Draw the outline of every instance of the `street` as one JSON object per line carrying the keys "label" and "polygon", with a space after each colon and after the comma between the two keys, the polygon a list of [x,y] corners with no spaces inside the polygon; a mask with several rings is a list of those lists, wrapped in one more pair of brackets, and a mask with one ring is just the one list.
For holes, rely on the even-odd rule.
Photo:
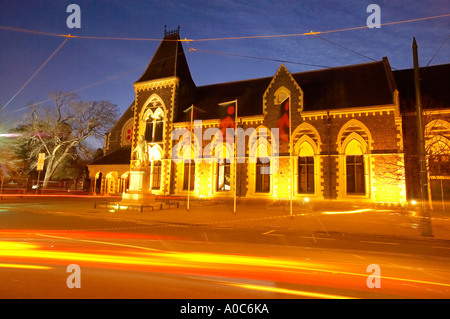
{"label": "street", "polygon": [[[280,218],[275,211],[272,219],[257,221],[241,214],[234,223],[190,222],[156,218],[158,213],[144,212],[146,219],[134,218],[135,214],[107,215],[107,209],[85,209],[93,206],[93,200],[77,199],[4,199],[0,207],[0,298],[141,298],[164,299],[219,299],[350,298],[450,298],[450,240],[414,238],[381,234],[332,230],[325,215],[310,220],[320,220],[315,227],[307,225],[309,216],[296,216],[292,220]],[[90,213],[75,213],[77,205]],[[386,218],[407,218],[390,213]],[[306,226],[302,228],[294,226],[294,221]],[[78,270],[74,272],[68,265],[76,265]],[[178,208],[177,212],[182,213],[184,208]],[[338,218],[353,218],[342,215]],[[375,221],[370,221],[376,229]]]}

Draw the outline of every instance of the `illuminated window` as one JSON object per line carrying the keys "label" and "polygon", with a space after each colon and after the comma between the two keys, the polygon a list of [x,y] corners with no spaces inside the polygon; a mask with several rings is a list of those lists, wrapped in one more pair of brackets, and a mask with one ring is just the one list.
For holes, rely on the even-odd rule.
{"label": "illuminated window", "polygon": [[265,193],[269,193],[270,191],[270,159],[268,158],[258,158],[256,165],[256,169],[255,190],[256,192]]}
{"label": "illuminated window", "polygon": [[146,122],[145,139],[148,142],[152,142],[153,138],[153,121],[152,119],[148,119]]}
{"label": "illuminated window", "polygon": [[450,156],[448,155],[432,155],[429,162],[430,164],[430,175],[440,176],[443,175],[450,176]]}
{"label": "illuminated window", "polygon": [[145,140],[148,142],[161,142],[163,139],[163,132],[164,122],[162,117],[160,116],[157,116],[153,117],[149,117],[146,122],[145,136]]}
{"label": "illuminated window", "polygon": [[158,190],[161,186],[161,161],[155,161],[153,164],[153,168],[152,175],[153,179],[152,180],[152,189]]}
{"label": "illuminated window", "polygon": [[[194,190],[195,178],[195,164],[193,160],[191,160],[191,164],[188,163],[190,162],[185,162],[184,164],[183,183],[183,190],[188,190],[188,184],[189,186],[189,190]],[[189,170],[189,164],[190,166],[190,173]]]}
{"label": "illuminated window", "polygon": [[231,171],[230,167],[230,163],[226,163],[224,160],[217,162],[217,191],[229,191],[230,189]]}
{"label": "illuminated window", "polygon": [[362,155],[347,155],[346,158],[347,183],[347,194],[358,194],[365,195],[365,186],[364,163],[364,159]]}
{"label": "illuminated window", "polygon": [[312,194],[315,192],[314,171],[314,156],[299,156],[298,159],[298,193],[303,193]]}
{"label": "illuminated window", "polygon": [[163,121],[161,120],[157,120],[159,121],[155,121],[154,130],[154,137],[153,141],[156,142],[161,142],[163,139]]}

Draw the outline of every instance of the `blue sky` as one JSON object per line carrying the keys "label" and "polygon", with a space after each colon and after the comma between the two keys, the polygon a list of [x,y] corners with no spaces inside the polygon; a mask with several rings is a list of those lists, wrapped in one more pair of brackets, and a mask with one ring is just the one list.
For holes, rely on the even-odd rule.
{"label": "blue sky", "polygon": [[[195,39],[293,34],[315,31],[325,31],[364,26],[369,15],[365,10],[371,2],[380,6],[382,23],[450,14],[449,0],[417,1],[334,0],[288,1],[200,1],[150,0],[140,1],[72,0],[68,1],[0,0],[0,25],[52,33],[84,36],[162,39],[165,24],[169,30],[181,25],[181,38]],[[0,115],[13,123],[24,113],[15,111],[30,104],[47,100],[50,91],[70,91],[90,86],[77,92],[83,100],[108,100],[117,104],[123,112],[134,99],[133,83],[142,75],[160,41],[129,41],[73,38],[68,41],[49,62],[7,106]],[[332,67],[370,62],[371,60],[313,36],[298,36],[212,41],[194,41],[184,47],[193,78],[198,86],[274,75],[281,63],[247,58],[206,53],[200,50],[214,51]],[[394,69],[412,68],[411,42],[414,35],[418,41],[420,66],[425,66],[450,33],[450,17],[384,26],[377,29],[362,29],[324,34],[323,38],[377,60],[387,55]],[[62,42],[64,38],[0,29],[0,109],[7,103]],[[81,7],[81,29],[68,29],[66,7],[73,2]],[[450,39],[436,55],[430,65],[450,63]],[[291,73],[319,69],[313,66],[284,63]],[[198,51],[188,51],[191,47]]]}

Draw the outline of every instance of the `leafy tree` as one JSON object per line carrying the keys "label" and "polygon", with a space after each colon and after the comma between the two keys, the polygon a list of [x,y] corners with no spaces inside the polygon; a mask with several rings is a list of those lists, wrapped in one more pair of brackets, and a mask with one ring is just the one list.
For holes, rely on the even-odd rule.
{"label": "leafy tree", "polygon": [[24,179],[26,175],[27,169],[27,164],[24,160],[20,155],[19,147],[17,147],[17,143],[15,143],[19,134],[6,129],[5,123],[0,123],[0,180],[2,184],[6,181],[10,180],[14,180],[17,182],[21,182],[22,177]]}

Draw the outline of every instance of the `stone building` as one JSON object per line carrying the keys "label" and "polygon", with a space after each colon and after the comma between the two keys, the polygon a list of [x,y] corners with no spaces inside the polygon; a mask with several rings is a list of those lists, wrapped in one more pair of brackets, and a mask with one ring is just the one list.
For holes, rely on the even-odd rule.
{"label": "stone building", "polygon": [[[414,94],[412,70],[392,71],[387,58],[374,62],[291,74],[283,64],[271,77],[202,86],[196,86],[191,76],[178,31],[166,33],[143,75],[134,83],[135,99],[116,124],[105,137],[104,156],[88,165],[94,194],[122,194],[123,200],[141,200],[150,194],[161,196],[188,196],[207,198],[234,197],[234,190],[239,198],[288,199],[292,195],[295,200],[303,198],[342,200],[354,199],[367,201],[403,203],[418,196],[414,149],[414,109],[407,103]],[[430,77],[424,93],[431,95],[430,104],[431,116],[439,116],[438,123],[430,120],[429,129],[439,132],[440,155],[432,160],[437,162],[439,178],[445,181],[448,197],[450,134],[448,84],[449,64],[425,70]],[[236,145],[223,134],[223,106],[229,110],[230,104],[237,113],[230,121],[243,131],[243,143]],[[280,126],[282,114],[289,117],[284,127]],[[291,134],[283,135],[283,130],[286,126]],[[139,143],[140,136],[146,143]],[[436,89],[435,81],[441,81]]]}

